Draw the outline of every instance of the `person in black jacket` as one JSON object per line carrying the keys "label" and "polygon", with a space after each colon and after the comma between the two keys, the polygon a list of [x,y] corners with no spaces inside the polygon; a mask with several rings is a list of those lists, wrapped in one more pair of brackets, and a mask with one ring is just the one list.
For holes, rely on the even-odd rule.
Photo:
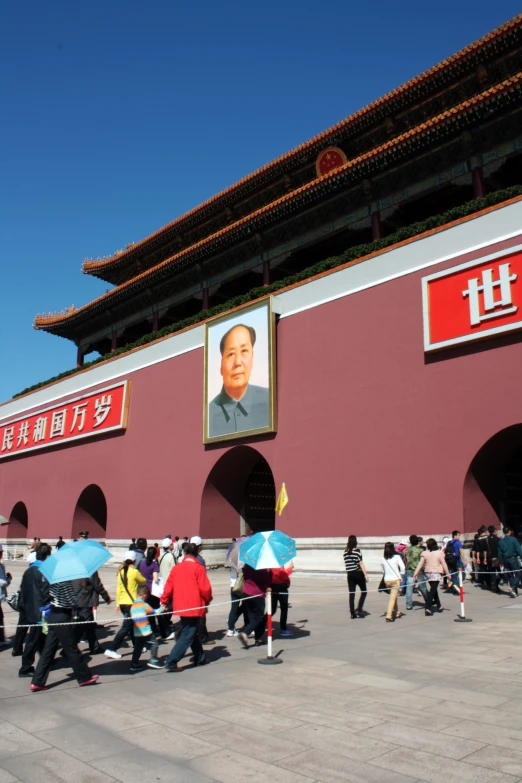
{"label": "person in black jacket", "polygon": [[[37,558],[27,569],[23,576],[20,588],[21,616],[25,619],[23,624],[38,624],[41,620],[41,607],[49,603],[49,584],[45,578],[40,572],[39,568],[41,564],[51,553],[51,547],[44,543],[40,543],[37,549]],[[19,677],[32,677],[35,670],[34,664],[36,653],[41,654],[44,647],[46,638],[40,625],[29,629],[23,650],[21,666],[19,670]]]}
{"label": "person in black jacket", "polygon": [[99,576],[97,571],[92,574],[90,578],[73,581],[74,589],[76,593],[76,601],[78,621],[93,623],[76,626],[77,642],[84,636],[85,636],[89,645],[89,649],[91,654],[103,653],[103,649],[99,643],[96,636],[96,627],[93,610],[99,603],[100,595],[106,603],[110,604],[112,599],[106,590]]}

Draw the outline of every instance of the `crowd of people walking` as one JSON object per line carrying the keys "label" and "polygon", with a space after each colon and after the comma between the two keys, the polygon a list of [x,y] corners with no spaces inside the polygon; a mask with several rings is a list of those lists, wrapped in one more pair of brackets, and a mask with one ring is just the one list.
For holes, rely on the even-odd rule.
{"label": "crowd of people walking", "polygon": [[[505,525],[501,536],[496,526],[482,526],[475,536],[470,549],[470,562],[466,557],[460,531],[456,530],[439,545],[434,538],[428,538],[425,544],[423,538],[414,534],[396,545],[392,542],[386,542],[379,564],[382,576],[378,591],[390,594],[385,616],[386,622],[392,622],[403,616],[398,603],[399,594],[406,597],[406,610],[413,610],[413,597],[415,590],[423,597],[425,615],[430,618],[435,611],[443,612],[439,592],[441,585],[447,592],[456,594],[460,581],[469,577],[473,583],[485,590],[501,593],[500,583],[508,584],[510,588],[509,596],[517,598],[522,571],[522,548],[512,529]],[[356,537],[350,535],[344,553],[344,559],[348,585],[350,614],[352,619],[363,618],[366,614],[363,609],[367,593],[368,577]],[[355,604],[357,587],[360,591],[357,610]]]}
{"label": "crowd of people walking", "polygon": [[[120,648],[129,640],[133,648],[129,671],[135,674],[146,667],[179,673],[179,663],[190,648],[194,665],[201,666],[210,662],[203,647],[216,643],[209,635],[206,619],[213,595],[203,554],[203,542],[200,536],[181,539],[169,536],[149,547],[146,538],[133,539],[117,570],[115,604],[123,622],[112,640],[103,648],[97,637],[96,611],[101,601],[110,604],[113,600],[96,571],[89,578],[50,584],[39,569],[52,553],[52,547],[36,538],[31,545],[19,590],[7,600],[19,613],[19,623],[13,642],[12,655],[22,657],[18,676],[31,678],[31,691],[46,691],[48,678],[58,652],[65,658],[80,686],[95,685],[99,675],[92,673],[78,646],[80,641],[87,642],[90,656],[102,653],[109,659],[121,660]],[[482,589],[501,593],[500,584],[507,584],[512,598],[517,597],[522,567],[522,548],[512,529],[505,527],[502,536],[494,526],[478,530],[467,556],[458,529],[438,544],[434,538],[424,539],[415,534],[397,544],[386,542],[379,564],[381,579],[378,590],[389,595],[385,619],[391,623],[404,615],[399,606],[399,596],[405,596],[405,610],[413,610],[415,592],[422,598],[426,617],[443,611],[439,590],[456,593],[460,578],[468,578]],[[230,608],[226,637],[237,637],[243,648],[256,647],[264,643],[266,628],[266,596],[270,590],[272,615],[280,610],[280,637],[293,636],[288,626],[289,593],[293,563],[287,563],[284,567],[255,569],[241,560],[240,549],[251,533],[231,542],[224,562],[230,569]],[[369,578],[356,537],[350,535],[344,553],[344,562],[347,575],[351,619],[365,618],[368,613],[364,610]],[[3,549],[0,544],[0,647],[6,644],[2,609],[12,577],[2,564]],[[171,651],[160,660],[159,644],[173,641]],[[147,649],[151,653],[146,663],[140,659]],[[57,552],[65,543],[61,537],[55,546]],[[88,532],[82,532],[79,538],[88,538]],[[243,627],[236,628],[242,617]]]}
{"label": "crowd of people walking", "polygon": [[[71,668],[80,686],[94,685],[100,676],[92,673],[78,645],[81,640],[88,642],[91,657],[101,653],[111,660],[121,660],[120,648],[129,640],[133,648],[129,671],[135,674],[146,667],[180,672],[179,663],[190,647],[196,667],[209,663],[203,646],[215,644],[208,632],[206,618],[213,596],[202,551],[204,543],[199,535],[182,540],[169,536],[149,547],[145,538],[132,539],[116,574],[115,611],[122,616],[122,623],[113,639],[103,648],[97,637],[96,611],[101,602],[111,603],[112,599],[96,571],[88,578],[49,584],[39,568],[52,553],[52,547],[36,538],[29,549],[26,568],[18,593],[8,599],[20,614],[11,655],[22,657],[18,676],[31,678],[30,689],[34,692],[47,690],[47,680],[59,650]],[[281,607],[280,634],[291,637],[287,624],[291,564],[285,568],[254,570],[239,559],[239,545],[245,536],[237,542],[234,538],[228,553],[232,558],[231,608],[226,636],[237,636],[243,648],[250,648],[249,637],[255,638],[252,646],[262,645],[266,627],[265,601],[267,589],[271,586],[273,614]],[[0,608],[12,580],[1,562],[2,550],[0,545]],[[159,656],[159,644],[174,641],[171,651],[162,662]],[[147,648],[151,655],[145,664],[140,658]],[[56,546],[57,552],[65,542],[60,536]],[[240,631],[235,627],[241,616],[244,624]],[[78,537],[87,538],[89,533],[83,532]],[[0,626],[4,625],[1,613]]]}

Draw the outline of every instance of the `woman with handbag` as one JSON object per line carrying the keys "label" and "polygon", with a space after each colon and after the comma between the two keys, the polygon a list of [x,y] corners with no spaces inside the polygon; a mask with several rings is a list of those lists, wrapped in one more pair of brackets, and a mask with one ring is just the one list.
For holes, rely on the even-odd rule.
{"label": "woman with handbag", "polygon": [[[151,546],[147,548],[145,557],[140,562],[138,569],[145,580],[149,592],[146,600],[147,604],[156,610],[160,607],[160,598],[163,592],[164,585],[159,575],[159,568],[157,560],[157,554],[155,546]],[[157,617],[152,615],[149,619],[151,627],[155,636],[159,636],[164,640],[168,637],[169,616],[164,616],[160,614]]]}
{"label": "woman with handbag", "polygon": [[[348,539],[346,548],[344,552],[344,560],[347,573],[347,578],[349,593],[349,603],[351,618],[355,619],[364,617],[363,606],[366,598],[368,577],[363,561],[362,555],[357,545],[357,537],[351,534]],[[357,585],[360,590],[360,594],[357,611],[355,611],[355,594]]]}
{"label": "woman with handbag", "polygon": [[380,591],[384,590],[390,594],[386,616],[386,622],[392,622],[397,618],[401,617],[402,613],[398,609],[398,597],[401,581],[401,577],[405,570],[404,563],[400,555],[396,553],[393,542],[387,542],[384,547],[383,557],[381,559],[381,567],[383,572],[383,576],[379,588]]}
{"label": "woman with handbag", "polygon": [[435,603],[439,611],[443,611],[438,593],[438,587],[443,574],[449,575],[449,571],[443,551],[439,549],[435,539],[431,538],[426,541],[427,550],[422,553],[419,563],[414,573],[414,581],[424,566],[425,575],[430,587],[426,600],[425,611],[425,616],[432,616],[431,606]]}
{"label": "woman with handbag", "polygon": [[129,634],[133,639],[133,622],[130,612],[131,607],[137,595],[138,585],[146,583],[146,578],[133,566],[137,556],[136,551],[130,550],[124,554],[124,561],[118,572],[117,579],[116,612],[122,612],[123,618],[123,622],[113,641],[107,648],[104,653],[106,657],[113,659],[120,659],[122,656],[117,651]]}

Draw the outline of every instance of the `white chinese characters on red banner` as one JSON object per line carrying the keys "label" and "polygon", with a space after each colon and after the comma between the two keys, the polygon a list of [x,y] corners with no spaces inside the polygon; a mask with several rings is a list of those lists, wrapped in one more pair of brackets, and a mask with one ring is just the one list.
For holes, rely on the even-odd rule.
{"label": "white chinese characters on red banner", "polygon": [[73,399],[16,419],[11,419],[4,422],[0,421],[0,459],[43,448],[51,447],[82,438],[92,437],[102,433],[126,428],[130,395],[130,381],[125,382]]}
{"label": "white chinese characters on red banner", "polygon": [[481,258],[423,278],[424,345],[426,351],[436,350],[516,330],[522,329],[522,247],[512,249]]}

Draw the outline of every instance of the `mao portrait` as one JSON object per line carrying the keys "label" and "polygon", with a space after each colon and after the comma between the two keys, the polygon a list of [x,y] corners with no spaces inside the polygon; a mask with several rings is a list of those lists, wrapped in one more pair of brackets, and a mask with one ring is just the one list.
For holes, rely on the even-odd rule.
{"label": "mao portrait", "polygon": [[205,334],[204,443],[276,431],[275,402],[275,360],[274,345],[275,323],[270,300],[265,300],[261,305],[245,308],[238,313],[214,320],[206,325]]}

